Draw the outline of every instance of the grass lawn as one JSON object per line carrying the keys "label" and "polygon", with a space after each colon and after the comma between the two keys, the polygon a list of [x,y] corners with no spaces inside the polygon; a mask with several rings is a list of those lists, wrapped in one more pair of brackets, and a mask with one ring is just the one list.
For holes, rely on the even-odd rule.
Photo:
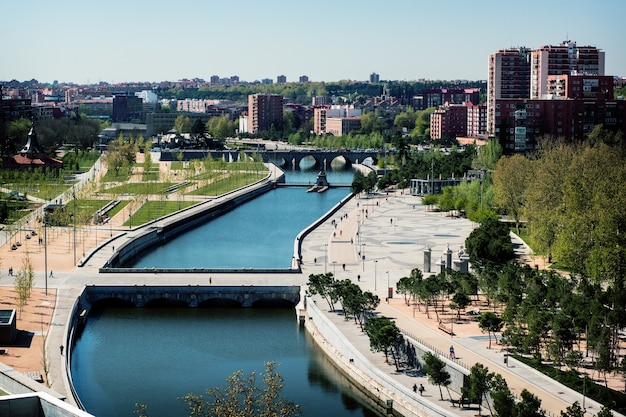
{"label": "grass lawn", "polygon": [[118,195],[134,194],[138,195],[161,194],[165,194],[165,190],[173,185],[173,182],[142,182],[140,183],[128,183],[118,186],[103,190],[103,193]]}
{"label": "grass lawn", "polygon": [[160,200],[158,201],[148,201],[143,204],[140,209],[135,212],[124,224],[124,226],[131,226],[133,225],[138,226],[161,217],[191,206],[198,203],[194,201],[164,201]]}
{"label": "grass lawn", "polygon": [[[109,200],[90,200],[76,199],[76,212],[77,222],[84,224],[91,222],[95,213],[111,201]],[[70,213],[73,213],[74,206],[73,200],[68,202],[67,209]]]}
{"label": "grass lawn", "polygon": [[265,178],[266,174],[262,173],[244,172],[236,172],[238,173],[233,173],[224,178],[222,178],[189,193],[191,195],[204,195],[215,196],[227,193]]}

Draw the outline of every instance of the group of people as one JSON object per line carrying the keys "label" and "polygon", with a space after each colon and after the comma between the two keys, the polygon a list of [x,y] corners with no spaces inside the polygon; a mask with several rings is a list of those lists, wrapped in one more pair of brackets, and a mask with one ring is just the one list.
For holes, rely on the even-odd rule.
{"label": "group of people", "polygon": [[416,383],[415,385],[414,383],[413,388],[413,392],[415,392],[415,394],[418,390],[420,394],[422,397],[425,390],[424,385],[420,383],[419,388]]}

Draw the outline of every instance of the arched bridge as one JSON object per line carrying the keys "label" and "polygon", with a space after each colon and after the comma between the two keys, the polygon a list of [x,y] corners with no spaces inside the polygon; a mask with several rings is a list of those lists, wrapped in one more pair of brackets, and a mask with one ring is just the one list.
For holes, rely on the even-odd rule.
{"label": "arched bridge", "polygon": [[362,163],[366,158],[371,158],[374,165],[378,162],[379,156],[378,151],[324,150],[299,150],[262,150],[256,151],[246,150],[242,151],[236,150],[223,150],[219,151],[203,150],[186,150],[178,151],[162,150],[161,155],[161,161],[177,161],[182,152],[182,160],[203,159],[210,155],[213,159],[223,159],[227,161],[238,161],[241,152],[250,155],[257,154],[262,156],[264,162],[271,162],[282,168],[289,169],[298,169],[302,161],[306,158],[312,160],[314,168],[321,168],[325,165],[329,168],[333,160],[337,160],[342,162],[348,166],[355,164]]}
{"label": "arched bridge", "polygon": [[300,286],[294,286],[158,286],[86,286],[81,299],[82,308],[88,311],[94,304],[126,305],[138,307],[163,306],[190,307],[230,306],[251,307],[269,305],[276,306],[285,305],[296,306],[300,300]]}

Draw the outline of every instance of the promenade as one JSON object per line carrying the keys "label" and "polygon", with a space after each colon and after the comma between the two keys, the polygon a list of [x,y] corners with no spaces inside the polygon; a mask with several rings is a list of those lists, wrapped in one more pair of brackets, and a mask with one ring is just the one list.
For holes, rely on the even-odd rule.
{"label": "promenade", "polygon": [[[474,322],[467,320],[454,325],[454,337],[437,329],[437,320],[410,306],[395,294],[395,284],[401,277],[408,276],[413,268],[424,268],[424,250],[431,248],[431,272],[439,273],[438,261],[445,259],[444,253],[449,247],[454,253],[454,259],[466,238],[476,225],[465,219],[449,217],[444,213],[428,211],[418,197],[397,191],[366,198],[353,198],[333,216],[305,237],[302,248],[302,273],[277,276],[269,274],[211,274],[213,285],[305,285],[310,274],[333,272],[338,279],[350,279],[364,289],[375,293],[383,300],[377,311],[382,315],[393,318],[401,330],[441,352],[447,352],[450,345],[454,346],[458,364],[468,368],[479,361],[503,376],[514,394],[518,395],[525,388],[541,398],[543,408],[555,416],[575,401],[583,403],[583,397],[524,366],[511,361],[506,365],[499,345],[494,344],[488,349],[488,341]],[[64,370],[66,356],[60,353],[59,346],[63,344],[64,328],[74,301],[84,285],[96,284],[117,285],[147,284],[158,285],[206,285],[209,278],[206,274],[189,273],[183,276],[170,274],[99,274],[98,269],[114,250],[115,241],[111,241],[100,249],[83,268],[60,268],[54,271],[54,277],[46,279],[37,267],[35,286],[38,290],[47,285],[53,295],[40,302],[54,304],[54,313],[45,329],[35,329],[45,338],[49,385],[73,403]],[[453,408],[449,401],[440,401],[438,388],[429,384],[425,376],[413,376],[395,372],[395,367],[384,362],[384,354],[370,352],[368,339],[352,321],[345,321],[342,316],[327,312],[327,316],[371,364],[386,374],[418,402],[426,401],[446,410],[452,415],[471,416],[477,411]],[[31,356],[31,367],[42,360],[41,346],[20,353],[21,357]],[[6,279],[8,264],[4,263],[0,291],[7,291],[13,284],[12,279]],[[424,397],[412,394],[411,386],[422,383],[426,388]],[[596,414],[601,406],[585,399],[588,415]],[[68,246],[67,239],[61,239],[56,250],[48,248],[61,258],[61,246]],[[109,238],[122,235],[123,230],[112,227]],[[386,301],[389,287],[393,288],[394,297]],[[71,261],[72,253],[66,249],[64,258]],[[323,301],[318,300],[318,306],[324,308]],[[339,363],[349,358],[338,358]],[[458,393],[452,393],[453,398],[458,398]],[[13,269],[19,268],[14,260]],[[444,391],[444,400],[449,395]]]}

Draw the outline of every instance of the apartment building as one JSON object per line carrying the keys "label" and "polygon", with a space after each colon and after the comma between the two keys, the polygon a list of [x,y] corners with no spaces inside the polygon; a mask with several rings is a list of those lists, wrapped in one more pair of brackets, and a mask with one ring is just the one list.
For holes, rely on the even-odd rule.
{"label": "apartment building", "polygon": [[[313,113],[314,125],[314,134],[321,135],[328,133],[333,133],[328,130],[327,119],[356,118],[361,118],[361,110],[356,108],[352,105],[334,105],[332,106],[326,106],[315,108]],[[337,121],[335,121],[332,128],[336,131],[340,130],[344,131],[343,127],[339,130]],[[353,128],[354,123],[350,124]],[[359,129],[360,127],[360,121],[359,123]]]}
{"label": "apartment building", "polygon": [[269,94],[254,94],[248,96],[248,132],[254,134],[269,130],[273,124],[279,131],[283,127],[283,97],[279,95]]}
{"label": "apartment building", "polygon": [[351,131],[360,129],[361,125],[361,117],[331,117],[326,119],[326,133],[331,134],[335,136],[340,136],[348,134]]}
{"label": "apartment building", "polygon": [[443,106],[446,103],[460,104],[465,103],[479,104],[480,100],[480,88],[432,88],[425,90],[422,94],[416,95],[413,99],[413,106],[415,110],[423,110],[427,108]]}
{"label": "apartment building", "polygon": [[547,98],[568,98],[579,99],[602,98],[609,99],[613,98],[614,92],[614,82],[613,77],[609,76],[587,75],[566,75],[549,75],[547,79]]}
{"label": "apartment building", "polygon": [[577,46],[576,42],[567,40],[557,45],[547,45],[531,51],[531,87],[530,98],[543,98],[548,92],[548,77],[555,75],[588,75],[605,76],[605,53],[596,47],[590,46]]}
{"label": "apartment building", "polygon": [[445,105],[436,110],[430,117],[430,138],[436,140],[446,138],[455,138],[458,136],[466,136],[467,130],[467,106],[464,104],[457,104],[445,103]]}
{"label": "apartment building", "polygon": [[467,129],[466,133],[467,137],[474,138],[482,137],[486,135],[487,129],[487,108],[486,104],[480,104],[466,103],[467,111]]}
{"label": "apartment building", "polygon": [[494,136],[498,133],[495,124],[496,108],[495,104],[497,99],[530,98],[530,49],[523,47],[519,48],[512,48],[503,50],[499,50],[489,55],[488,61],[487,106],[487,131],[490,136]]}

